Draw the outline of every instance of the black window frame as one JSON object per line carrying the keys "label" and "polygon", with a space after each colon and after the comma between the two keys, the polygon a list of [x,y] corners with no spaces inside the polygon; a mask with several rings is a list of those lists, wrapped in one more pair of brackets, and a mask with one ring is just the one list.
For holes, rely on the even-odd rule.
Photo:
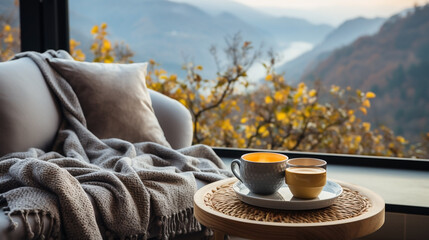
{"label": "black window frame", "polygon": [[69,51],[69,28],[68,5],[68,0],[20,0],[19,8],[20,12],[21,48],[21,51],[30,51],[43,52],[49,49]]}

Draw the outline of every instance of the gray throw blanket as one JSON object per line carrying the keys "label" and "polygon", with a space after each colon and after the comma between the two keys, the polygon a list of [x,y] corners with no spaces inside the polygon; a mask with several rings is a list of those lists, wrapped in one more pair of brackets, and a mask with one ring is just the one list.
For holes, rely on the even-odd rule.
{"label": "gray throw blanket", "polygon": [[[159,230],[159,237],[166,239],[178,234],[198,231],[202,228],[193,216],[193,196],[196,190],[195,178],[208,182],[215,181],[230,176],[223,163],[209,147],[202,145],[197,145],[177,151],[151,142],[137,143],[133,144],[119,139],[99,139],[86,128],[86,121],[77,98],[69,84],[48,65],[46,58],[67,58],[63,51],[49,51],[43,54],[32,52],[18,54],[14,59],[28,57],[36,63],[49,86],[58,99],[63,115],[63,121],[51,152],[44,152],[39,149],[30,149],[26,152],[8,154],[0,159],[0,206],[3,205],[11,221],[11,230],[18,224],[12,221],[12,215],[22,216],[29,237],[33,237],[37,229],[30,229],[27,220],[28,214],[36,213],[49,216],[54,220],[53,238],[61,237],[60,228],[67,239],[101,239],[106,236],[100,229],[94,213],[95,208],[100,214],[103,226],[111,237],[117,238],[146,239],[150,234],[151,224],[155,224]],[[44,223],[36,219],[36,224],[40,229]],[[93,206],[88,195],[96,202]]]}

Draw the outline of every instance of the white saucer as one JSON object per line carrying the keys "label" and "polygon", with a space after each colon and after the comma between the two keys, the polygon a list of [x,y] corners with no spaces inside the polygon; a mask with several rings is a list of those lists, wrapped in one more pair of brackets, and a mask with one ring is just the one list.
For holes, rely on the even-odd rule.
{"label": "white saucer", "polygon": [[343,190],[340,185],[330,180],[327,180],[327,183],[317,198],[308,200],[304,199],[294,198],[292,194],[285,183],[276,193],[269,195],[262,195],[251,193],[249,190],[242,182],[238,181],[233,185],[233,188],[236,193],[237,197],[242,201],[248,204],[256,206],[275,209],[292,210],[305,210],[318,209],[322,208],[327,207],[333,204],[336,199],[340,196]]}

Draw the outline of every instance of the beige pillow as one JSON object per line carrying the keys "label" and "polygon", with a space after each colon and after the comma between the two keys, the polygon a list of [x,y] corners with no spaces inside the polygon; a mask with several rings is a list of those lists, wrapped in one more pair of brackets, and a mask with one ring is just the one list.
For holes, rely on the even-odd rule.
{"label": "beige pillow", "polygon": [[88,129],[100,139],[111,138],[117,138],[129,141],[133,143],[140,142],[155,142],[170,147],[167,141],[155,115],[151,104],[151,100],[146,86],[145,79],[147,63],[119,64],[93,63],[59,59],[50,59],[50,64],[62,77],[66,79],[76,93],[86,119]]}

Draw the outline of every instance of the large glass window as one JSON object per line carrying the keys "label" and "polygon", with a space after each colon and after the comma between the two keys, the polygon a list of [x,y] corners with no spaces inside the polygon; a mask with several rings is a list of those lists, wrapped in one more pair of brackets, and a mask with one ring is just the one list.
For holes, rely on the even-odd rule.
{"label": "large glass window", "polygon": [[245,1],[239,0],[207,1],[187,0],[165,1],[156,0],[96,1],[74,0],[70,3],[71,54],[78,60],[106,62],[150,62],[149,73],[147,80],[149,87],[175,98],[189,108],[194,118],[194,143],[203,143],[211,146],[355,154],[400,157],[429,158],[429,64],[429,6],[426,1],[418,1],[412,6],[409,1],[392,0],[380,1]]}
{"label": "large glass window", "polygon": [[16,53],[20,51],[20,39],[19,16],[19,1],[15,0],[4,0],[0,2],[0,61],[5,61],[9,59]]}

